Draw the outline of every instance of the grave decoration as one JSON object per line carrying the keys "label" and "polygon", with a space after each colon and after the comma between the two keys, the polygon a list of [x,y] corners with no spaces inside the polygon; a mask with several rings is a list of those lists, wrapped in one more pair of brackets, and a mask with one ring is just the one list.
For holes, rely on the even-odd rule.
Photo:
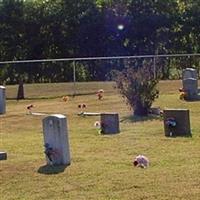
{"label": "grave decoration", "polygon": [[101,134],[102,134],[102,124],[98,121],[97,120],[94,124],[94,126],[98,129],[98,133]]}
{"label": "grave decoration", "polygon": [[84,113],[84,111],[86,108],[87,107],[86,104],[82,103],[78,105],[78,108],[81,109],[81,112],[78,113],[79,116],[85,116]]}
{"label": "grave decoration", "polygon": [[44,146],[45,150],[44,151],[46,158],[47,164],[50,165],[69,165],[70,163],[70,154],[69,147],[68,134],[67,121],[65,116],[60,114],[55,114],[57,115],[50,115],[43,119],[43,128],[44,142]]}
{"label": "grave decoration", "polygon": [[69,97],[67,96],[63,96],[62,99],[65,103],[66,102],[69,100]]}
{"label": "grave decoration", "polygon": [[182,100],[186,100],[187,98],[187,94],[186,90],[185,92],[183,88],[179,88],[179,92],[180,92],[179,98]]}
{"label": "grave decoration", "polygon": [[166,124],[166,126],[168,126],[170,132],[169,133],[170,136],[173,136],[173,129],[176,127],[177,123],[175,119],[176,118],[170,117],[172,118],[167,118],[165,122]]}
{"label": "grave decoration", "polygon": [[142,155],[140,155],[136,156],[133,160],[133,164],[135,167],[146,168],[149,166],[149,160],[146,156]]}
{"label": "grave decoration", "polygon": [[87,107],[86,104],[82,103],[83,104],[79,104],[78,107],[78,108],[83,109],[85,109]]}
{"label": "grave decoration", "polygon": [[103,99],[104,91],[105,90],[101,89],[97,91],[97,94],[98,100],[102,100]]}
{"label": "grave decoration", "polygon": [[32,108],[36,107],[32,104],[31,104],[26,107],[26,108],[28,112],[28,114],[32,114]]}

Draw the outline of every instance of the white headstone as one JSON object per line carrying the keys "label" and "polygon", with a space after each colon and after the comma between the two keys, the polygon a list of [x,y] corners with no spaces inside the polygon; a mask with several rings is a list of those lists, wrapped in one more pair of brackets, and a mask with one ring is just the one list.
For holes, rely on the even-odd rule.
{"label": "white headstone", "polygon": [[5,114],[6,110],[6,95],[5,90],[6,90],[4,86],[0,86],[0,114]]}
{"label": "white headstone", "polygon": [[55,114],[57,115],[52,115],[47,117],[43,119],[43,126],[44,142],[47,164],[54,165],[70,165],[70,154],[68,136],[67,120],[65,116],[60,114]]}

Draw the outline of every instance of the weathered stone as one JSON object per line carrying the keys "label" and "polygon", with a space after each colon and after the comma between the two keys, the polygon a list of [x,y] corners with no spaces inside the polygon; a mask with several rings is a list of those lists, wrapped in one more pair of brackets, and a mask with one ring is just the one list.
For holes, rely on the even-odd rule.
{"label": "weathered stone", "polygon": [[198,94],[198,80],[193,78],[186,78],[188,79],[184,79],[183,82],[183,88],[186,93],[186,99],[191,100],[196,99]]}
{"label": "weathered stone", "polygon": [[4,86],[0,86],[0,114],[5,114],[6,112],[6,88]]}
{"label": "weathered stone", "polygon": [[7,153],[5,152],[0,152],[0,160],[7,160]]}
{"label": "weathered stone", "polygon": [[119,125],[119,117],[118,113],[101,113],[100,116],[101,126],[101,130],[102,134],[115,134],[120,132]]}
{"label": "weathered stone", "polygon": [[[166,109],[162,111],[164,112],[163,113],[164,125],[165,136],[191,136],[190,124],[189,111],[188,109]],[[171,119],[171,124],[167,122],[170,122]]]}
{"label": "weathered stone", "polygon": [[197,70],[192,68],[187,68],[183,70],[183,76],[182,74],[183,78],[182,76],[183,81],[185,79],[191,78],[198,79]]}
{"label": "weathered stone", "polygon": [[47,164],[56,165],[69,165],[70,163],[70,154],[68,136],[67,120],[65,116],[60,114],[56,114],[58,115],[52,115],[47,117],[43,119],[43,126],[44,142]]}

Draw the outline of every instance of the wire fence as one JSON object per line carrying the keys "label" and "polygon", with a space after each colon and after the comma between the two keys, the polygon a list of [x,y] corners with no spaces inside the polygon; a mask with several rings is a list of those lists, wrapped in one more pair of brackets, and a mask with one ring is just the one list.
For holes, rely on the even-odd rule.
{"label": "wire fence", "polygon": [[[57,96],[61,96],[63,93],[62,87],[67,87],[68,94],[73,95],[79,94],[84,90],[79,83],[80,81],[84,87],[88,87],[86,82],[93,81],[99,82],[102,81],[112,81],[116,70],[120,71],[128,67],[142,66],[146,62],[151,63],[153,71],[154,77],[159,76],[160,79],[181,79],[182,75],[182,70],[186,68],[196,68],[199,76],[200,74],[200,52],[195,54],[181,54],[159,55],[122,56],[110,57],[99,57],[77,58],[46,59],[36,60],[24,60],[4,61],[0,61],[0,84],[6,85],[10,84],[12,85],[17,84],[21,80],[28,84],[26,86],[28,93],[31,91],[29,83],[35,83],[38,89],[43,86],[46,87],[46,94],[42,94],[49,97],[53,88],[57,91]],[[55,89],[52,84],[50,89],[43,83],[61,83]],[[34,96],[41,96],[37,88]],[[88,93],[94,92],[95,88],[86,91]],[[15,86],[10,86],[11,90],[16,90]]]}

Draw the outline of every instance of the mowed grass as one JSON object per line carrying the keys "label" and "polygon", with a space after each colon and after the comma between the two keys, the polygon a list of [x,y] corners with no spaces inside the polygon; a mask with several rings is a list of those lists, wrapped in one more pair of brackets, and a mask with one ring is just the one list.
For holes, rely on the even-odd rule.
{"label": "mowed grass", "polygon": [[[155,101],[154,106],[159,106],[162,108],[186,108],[190,109],[190,116],[192,133],[192,137],[165,138],[164,134],[163,123],[162,119],[150,117],[139,120],[135,120],[131,117],[132,112],[115,89],[113,89],[114,83],[78,83],[77,93],[86,94],[70,98],[68,102],[63,102],[60,96],[64,95],[71,94],[73,88],[67,84],[57,84],[25,85],[26,95],[29,99],[20,101],[12,100],[7,100],[7,114],[0,116],[0,135],[1,139],[0,148],[8,153],[8,159],[5,161],[0,161],[0,188],[1,194],[0,199],[5,200],[37,200],[41,199],[60,200],[70,199],[71,200],[141,200],[174,200],[178,199],[185,200],[200,200],[200,124],[199,120],[200,112],[200,102],[187,102],[179,100],[178,88],[181,87],[181,81],[163,81],[159,83],[160,97]],[[34,112],[59,113],[66,115],[69,129],[69,134],[71,157],[71,165],[67,167],[46,167],[43,143],[42,122],[43,116],[26,115],[26,106],[29,104],[35,104]],[[118,112],[120,116],[120,134],[110,136],[108,135],[99,135],[93,124],[100,117],[81,117],[76,115],[80,111],[76,105],[84,102],[87,106],[86,111],[97,112]],[[137,168],[133,167],[132,162],[133,158],[139,154],[145,154],[150,160],[150,167],[146,169]],[[94,92],[101,88],[105,89],[105,95],[102,101],[98,101]],[[7,96],[14,97],[16,93],[16,86],[7,86]],[[41,99],[48,96],[49,98]]]}

